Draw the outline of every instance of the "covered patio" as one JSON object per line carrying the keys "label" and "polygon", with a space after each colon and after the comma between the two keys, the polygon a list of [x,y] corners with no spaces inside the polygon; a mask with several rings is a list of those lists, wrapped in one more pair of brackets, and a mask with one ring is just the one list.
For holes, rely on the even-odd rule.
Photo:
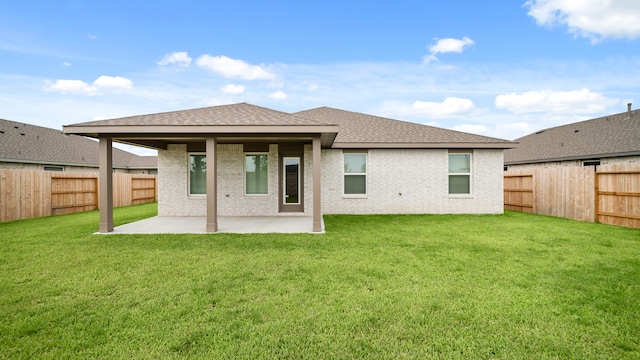
{"label": "covered patio", "polygon": [[[338,125],[324,123],[248,104],[238,104],[96,121],[65,126],[64,133],[92,137],[99,140],[99,202],[100,214],[99,233],[106,233],[124,231],[140,232],[157,227],[171,233],[230,232],[323,232],[321,204],[321,149],[330,147],[338,132]],[[175,146],[184,146],[186,164],[188,153],[197,153],[209,160],[205,167],[206,178],[200,198],[204,200],[204,210],[196,213],[185,211],[176,215],[174,221],[167,216],[152,224],[132,230],[126,229],[137,228],[133,224],[122,229],[113,228],[113,191],[112,148],[114,141],[170,152]],[[272,144],[278,148],[281,163],[278,171],[285,169],[283,160],[287,156],[297,156],[296,171],[300,172],[304,146],[309,146],[310,173],[307,180],[311,185],[306,201],[311,206],[305,211],[302,199],[305,187],[300,174],[295,188],[301,194],[290,198],[296,203],[294,210],[287,202],[289,188],[283,179],[277,180],[282,189],[264,193],[280,196],[280,213],[297,212],[299,218],[284,216],[272,216],[275,211],[265,212],[263,217],[249,218],[256,213],[238,214],[219,214],[219,202],[231,197],[228,192],[219,194],[218,187],[225,182],[225,173],[219,172],[219,146],[240,144],[248,155],[253,152],[266,153]],[[192,204],[196,198],[185,186],[171,186],[165,181],[159,188],[159,208],[164,210],[159,215],[168,215],[172,207],[187,203]],[[177,191],[184,192],[183,199],[177,201],[165,195]],[[290,155],[286,152],[290,144],[300,150],[294,155]],[[171,176],[164,168],[159,168],[159,176],[165,176],[165,180]],[[250,194],[234,198],[242,201],[251,198]],[[182,215],[191,215],[192,219],[181,219]],[[186,172],[178,175],[180,179],[186,178]],[[274,202],[272,210],[279,205]],[[223,215],[246,215],[236,217]]]}
{"label": "covered patio", "polygon": [[[220,216],[218,219],[218,229],[217,233],[235,233],[246,234],[269,233],[324,233],[324,223],[321,218],[321,227],[320,231],[312,231],[313,220],[313,216],[260,216],[254,217],[232,216]],[[104,234],[202,234],[209,233],[206,228],[207,222],[206,217],[195,217],[158,216],[115,227],[112,231]]]}

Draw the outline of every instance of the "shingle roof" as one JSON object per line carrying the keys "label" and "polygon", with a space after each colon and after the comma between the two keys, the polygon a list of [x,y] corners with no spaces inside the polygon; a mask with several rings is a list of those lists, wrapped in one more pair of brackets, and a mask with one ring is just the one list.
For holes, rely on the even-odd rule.
{"label": "shingle roof", "polygon": [[425,146],[432,144],[446,144],[450,145],[459,144],[485,144],[489,146],[494,145],[499,148],[512,147],[516,145],[515,143],[505,140],[451,130],[420,124],[342,110],[326,107],[321,107],[295,113],[297,115],[314,119],[318,121],[334,123],[338,125],[340,130],[334,142],[334,147],[353,143],[368,144],[421,144]]}
{"label": "shingle roof", "polygon": [[235,134],[278,133],[286,131],[290,133],[322,133],[323,145],[337,148],[357,147],[400,148],[404,147],[417,148],[445,148],[449,147],[472,148],[509,148],[517,145],[510,141],[375,116],[325,107],[303,111],[291,114],[245,103],[135,116],[115,119],[103,120],[65,126],[65,131],[96,137],[100,134],[114,134],[121,137],[127,137],[127,141],[134,142],[138,133],[146,139],[165,139],[198,133]]}
{"label": "shingle roof", "polygon": [[[0,119],[0,161],[47,164],[52,165],[98,166],[98,143],[90,139],[75,135],[66,135],[58,130]],[[113,152],[113,161],[114,167],[123,168],[157,168],[157,156],[138,156],[114,147]]]}
{"label": "shingle roof", "polygon": [[76,126],[146,126],[196,126],[219,125],[245,125],[249,126],[262,125],[323,125],[318,122],[291,114],[246,103],[233,104],[167,112],[88,122],[73,125]]}
{"label": "shingle roof", "polygon": [[591,159],[620,156],[640,155],[640,110],[626,112],[542,130],[515,140],[520,143],[519,147],[505,151],[505,164],[516,164],[583,159]]}

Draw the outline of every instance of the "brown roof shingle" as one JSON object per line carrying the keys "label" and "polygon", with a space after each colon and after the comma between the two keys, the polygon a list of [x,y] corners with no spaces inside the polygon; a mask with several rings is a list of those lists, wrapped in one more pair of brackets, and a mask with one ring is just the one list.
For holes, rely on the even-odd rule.
{"label": "brown roof shingle", "polygon": [[74,124],[74,126],[146,126],[197,126],[220,125],[245,125],[249,126],[262,125],[324,125],[315,121],[283,112],[245,103],[234,104],[208,107],[142,115]]}
{"label": "brown roof shingle", "polygon": [[620,156],[640,155],[640,110],[621,113],[542,130],[515,140],[520,144],[518,148],[506,150],[504,156],[506,165],[583,159],[591,159]]}
{"label": "brown roof shingle", "polygon": [[202,133],[208,131],[223,134],[249,132],[271,132],[272,127],[292,126],[298,128],[290,131],[309,132],[319,131],[323,133],[323,146],[330,146],[334,148],[363,147],[380,148],[498,148],[510,148],[517,145],[510,141],[429,126],[425,125],[325,107],[302,111],[291,114],[245,103],[234,104],[113,119],[89,122],[66,126],[64,131],[97,137],[100,132],[117,134],[131,138],[133,132],[141,133],[148,138],[161,138],[161,134],[177,137],[177,133],[183,134]]}
{"label": "brown roof shingle", "polygon": [[348,144],[407,144],[413,144],[426,146],[440,144],[445,144],[449,146],[473,144],[490,146],[494,145],[499,148],[514,147],[515,143],[505,140],[451,130],[420,124],[354,112],[324,107],[294,113],[298,115],[314,119],[318,121],[333,123],[338,125],[340,130],[334,142],[334,147],[339,147]]}

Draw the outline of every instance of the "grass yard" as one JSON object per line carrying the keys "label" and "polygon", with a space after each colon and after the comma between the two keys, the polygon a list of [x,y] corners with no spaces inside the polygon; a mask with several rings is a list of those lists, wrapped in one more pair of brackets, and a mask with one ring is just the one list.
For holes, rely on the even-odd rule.
{"label": "grass yard", "polygon": [[[305,358],[578,359],[640,359],[640,230],[511,212],[499,216],[433,215],[377,216],[325,216],[327,234],[104,235],[96,235],[98,212],[92,212],[0,224],[0,358],[102,358],[107,359],[222,358]],[[155,215],[155,203],[115,209],[116,225]]]}

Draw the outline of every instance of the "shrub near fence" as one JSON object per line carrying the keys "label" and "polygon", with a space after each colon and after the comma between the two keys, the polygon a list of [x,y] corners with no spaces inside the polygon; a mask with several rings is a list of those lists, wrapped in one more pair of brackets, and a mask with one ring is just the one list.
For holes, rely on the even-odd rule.
{"label": "shrub near fence", "polygon": [[[55,172],[32,170],[25,170],[3,169],[0,173],[0,222],[85,211],[97,209],[99,205],[98,200],[98,173]],[[157,184],[156,175],[114,173],[113,178],[114,207],[157,201]]]}
{"label": "shrub near fence", "polygon": [[504,199],[505,209],[568,218],[577,220],[640,228],[640,165],[605,165],[594,167],[543,167],[504,172]]}

